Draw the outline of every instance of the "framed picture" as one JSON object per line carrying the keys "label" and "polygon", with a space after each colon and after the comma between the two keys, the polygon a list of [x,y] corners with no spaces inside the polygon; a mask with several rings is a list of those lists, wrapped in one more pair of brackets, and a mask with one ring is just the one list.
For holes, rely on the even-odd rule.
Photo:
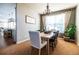
{"label": "framed picture", "polygon": [[26,15],[25,17],[25,21],[26,23],[35,24],[35,19],[33,17],[29,16]]}

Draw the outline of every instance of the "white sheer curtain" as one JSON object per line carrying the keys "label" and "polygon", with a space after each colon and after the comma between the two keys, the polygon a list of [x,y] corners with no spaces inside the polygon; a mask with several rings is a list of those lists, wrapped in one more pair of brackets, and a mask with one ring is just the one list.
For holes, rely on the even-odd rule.
{"label": "white sheer curtain", "polygon": [[48,16],[45,17],[46,21],[45,19],[45,24],[46,30],[52,30],[50,29],[57,30],[61,33],[64,33],[65,25],[65,13],[62,13],[60,14]]}

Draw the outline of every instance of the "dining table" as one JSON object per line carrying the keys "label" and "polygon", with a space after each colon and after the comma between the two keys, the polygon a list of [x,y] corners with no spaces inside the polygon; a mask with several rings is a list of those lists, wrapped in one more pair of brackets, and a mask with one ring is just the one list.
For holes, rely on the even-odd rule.
{"label": "dining table", "polygon": [[49,55],[49,41],[52,36],[54,36],[54,33],[53,32],[49,33],[42,32],[41,31],[40,36],[46,40],[47,40],[47,43],[48,53]]}

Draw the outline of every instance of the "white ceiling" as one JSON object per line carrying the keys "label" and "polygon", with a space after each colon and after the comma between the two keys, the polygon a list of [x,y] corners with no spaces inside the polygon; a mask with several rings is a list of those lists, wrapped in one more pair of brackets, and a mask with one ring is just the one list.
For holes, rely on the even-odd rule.
{"label": "white ceiling", "polygon": [[[76,6],[78,5],[76,4],[64,4],[60,3],[62,4],[58,3],[59,4],[55,3],[49,3],[49,7],[51,11],[55,11],[64,9],[69,8]],[[34,9],[34,8],[38,10],[36,11],[39,11],[41,14],[46,8],[47,4],[45,3],[28,3],[24,5],[26,5],[26,6],[31,8]]]}

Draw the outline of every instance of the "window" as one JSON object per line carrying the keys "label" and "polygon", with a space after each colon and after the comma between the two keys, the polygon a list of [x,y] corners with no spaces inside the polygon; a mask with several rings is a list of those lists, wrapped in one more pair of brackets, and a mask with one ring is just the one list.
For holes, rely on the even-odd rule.
{"label": "window", "polygon": [[8,22],[8,20],[6,19],[0,19],[0,28],[9,29],[15,29],[16,24],[14,23],[16,22]]}
{"label": "window", "polygon": [[63,14],[60,14],[48,16],[45,17],[46,20],[45,23],[46,30],[51,30],[52,29],[57,30],[61,33],[64,33],[65,22],[64,24],[65,20],[65,13],[61,13]]}
{"label": "window", "polygon": [[5,19],[0,19],[0,28],[4,28],[4,29],[8,28],[8,21]]}

